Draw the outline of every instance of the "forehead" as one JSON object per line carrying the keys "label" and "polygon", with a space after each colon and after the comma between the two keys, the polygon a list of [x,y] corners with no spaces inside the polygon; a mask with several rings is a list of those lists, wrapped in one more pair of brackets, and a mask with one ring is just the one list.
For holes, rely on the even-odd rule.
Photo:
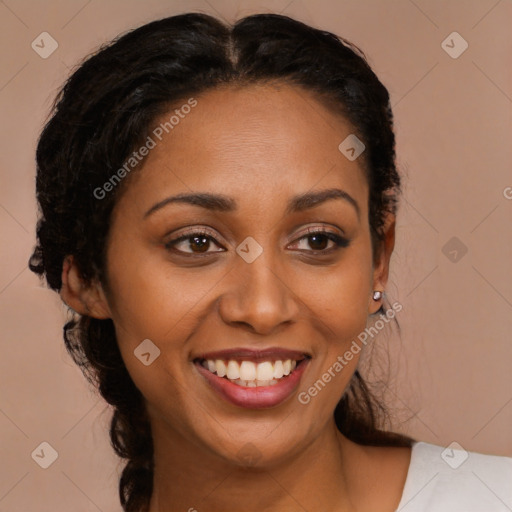
{"label": "forehead", "polygon": [[363,204],[368,190],[361,160],[349,161],[338,149],[339,144],[354,131],[352,126],[342,117],[331,112],[310,92],[296,86],[279,84],[265,85],[260,84],[240,87],[222,87],[194,97],[197,104],[191,109],[185,109],[173,118],[172,128],[167,125],[168,133],[164,129],[160,140],[153,134],[154,129],[164,125],[179,108],[179,104],[155,122],[150,133],[156,144],[149,154],[134,185],[139,194],[149,194],[157,201],[166,194],[173,192],[203,191],[216,192],[239,198],[238,203],[247,203],[248,207],[254,207],[256,200],[260,205],[263,191],[268,198],[277,194],[282,197],[296,195],[315,188],[341,187],[351,195],[359,198]]}

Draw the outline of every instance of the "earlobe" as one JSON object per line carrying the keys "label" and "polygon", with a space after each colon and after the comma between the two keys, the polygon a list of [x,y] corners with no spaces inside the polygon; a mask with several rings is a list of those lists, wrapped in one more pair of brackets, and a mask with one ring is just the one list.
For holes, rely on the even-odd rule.
{"label": "earlobe", "polygon": [[78,268],[72,256],[67,256],[63,262],[62,279],[62,286],[60,292],[61,299],[71,308],[77,313],[95,318],[102,319],[111,318],[110,312],[106,298],[100,283],[86,284],[82,279]]}
{"label": "earlobe", "polygon": [[[382,301],[382,297],[385,291],[387,284],[389,272],[390,259],[394,248],[395,240],[395,216],[388,213],[383,229],[384,235],[377,253],[373,271],[373,286],[370,299],[370,313],[374,313],[380,309]],[[381,292],[377,299],[374,298],[374,292]]]}

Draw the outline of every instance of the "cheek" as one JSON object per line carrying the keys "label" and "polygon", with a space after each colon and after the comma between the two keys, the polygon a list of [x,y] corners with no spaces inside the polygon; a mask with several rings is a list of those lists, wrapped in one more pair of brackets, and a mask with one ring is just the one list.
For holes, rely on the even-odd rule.
{"label": "cheek", "polygon": [[323,274],[312,272],[303,281],[302,287],[298,293],[310,307],[312,315],[323,325],[328,333],[327,338],[343,342],[364,329],[368,315],[368,309],[372,283],[372,266],[371,259],[368,255],[369,244],[361,243],[346,252],[339,264],[335,267],[325,268]]}
{"label": "cheek", "polygon": [[[227,269],[222,267],[180,268],[172,265],[160,251],[138,253],[133,244],[131,253],[121,261],[116,260],[116,254],[123,254],[113,246],[109,275],[112,300],[112,317],[121,354],[132,380],[149,402],[160,404],[166,410],[185,410],[187,406],[187,388],[182,384],[190,379],[190,348],[200,335],[203,322],[211,322],[215,314],[214,301]],[[159,355],[148,367],[136,355],[141,352],[138,347],[147,338],[156,348],[149,347]]]}
{"label": "cheek", "polygon": [[319,352],[314,355],[309,376],[305,381],[298,396],[299,403],[305,406],[304,413],[316,418],[319,424],[328,420],[347,387],[356,369],[362,350],[358,337],[365,329],[368,316],[368,307],[372,284],[371,260],[368,256],[368,249],[362,244],[346,256],[335,272],[329,272],[324,279],[316,280],[316,288],[312,279],[304,281],[303,297],[307,297],[307,302],[312,317],[316,323],[315,329],[325,341],[318,346]]}
{"label": "cheek", "polygon": [[160,247],[155,247],[148,250],[136,239],[132,241],[120,237],[112,240],[109,250],[108,271],[110,288],[109,303],[114,323],[119,330],[120,343],[131,343],[139,342],[146,338],[158,340],[163,340],[180,327],[183,322],[196,306],[201,304],[214,284],[215,278],[219,279],[219,271],[205,271],[198,268],[179,268],[170,263],[165,255],[165,250]]}
{"label": "cheek", "polygon": [[[186,339],[194,330],[197,320],[193,313],[204,303],[205,297],[213,282],[208,286],[210,280],[190,278],[190,269],[176,271],[170,272],[170,265],[166,265],[147,255],[143,258],[138,257],[135,251],[121,262],[115,260],[116,251],[113,249],[109,277],[112,305],[111,309],[120,351],[128,372],[136,386],[143,394],[148,404],[159,404],[156,408],[160,411],[182,411],[180,415],[176,415],[175,422],[180,423],[184,417],[195,415],[190,411],[183,413],[188,408],[187,391],[183,384],[187,379],[189,346]],[[142,354],[148,353],[150,363],[146,365]]]}

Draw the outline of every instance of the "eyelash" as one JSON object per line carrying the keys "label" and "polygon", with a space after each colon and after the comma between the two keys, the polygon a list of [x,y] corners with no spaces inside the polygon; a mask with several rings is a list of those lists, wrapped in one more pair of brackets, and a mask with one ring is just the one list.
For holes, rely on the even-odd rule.
{"label": "eyelash", "polygon": [[[330,231],[326,231],[322,228],[308,228],[307,233],[296,240],[299,241],[306,239],[314,235],[323,235],[335,244],[336,247],[330,249],[316,250],[309,250],[305,252],[316,254],[328,254],[335,250],[347,247],[351,241]],[[186,233],[175,239],[169,241],[164,244],[166,249],[170,250],[174,250],[182,255],[191,256],[203,256],[209,254],[222,252],[223,251],[218,251],[199,253],[181,251],[174,249],[174,246],[183,241],[201,237],[205,237],[220,247],[220,244],[217,243],[212,233],[204,229],[199,229],[196,231]]]}

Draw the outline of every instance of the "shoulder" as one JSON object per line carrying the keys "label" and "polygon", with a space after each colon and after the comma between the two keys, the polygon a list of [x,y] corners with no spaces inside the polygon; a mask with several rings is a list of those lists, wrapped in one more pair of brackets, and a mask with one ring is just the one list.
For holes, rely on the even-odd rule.
{"label": "shoulder", "polygon": [[447,448],[424,442],[416,442],[413,446],[408,474],[400,503],[397,512],[453,512],[457,511],[472,512],[480,511],[493,512],[510,512],[512,508],[512,458],[465,451],[459,444],[456,449],[451,445]]}

